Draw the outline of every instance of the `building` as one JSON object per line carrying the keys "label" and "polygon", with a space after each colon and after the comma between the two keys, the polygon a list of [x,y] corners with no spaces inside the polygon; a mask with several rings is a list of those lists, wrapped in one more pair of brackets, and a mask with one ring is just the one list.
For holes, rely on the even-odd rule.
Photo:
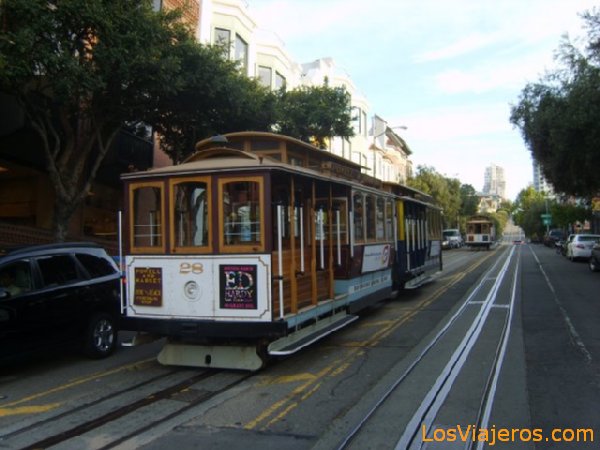
{"label": "building", "polygon": [[484,180],[483,194],[486,196],[497,196],[503,199],[506,198],[506,183],[504,173],[504,169],[501,167],[493,164],[485,169]]}
{"label": "building", "polygon": [[[327,150],[361,165],[363,172],[386,181],[404,183],[411,171],[410,149],[404,140],[382,119],[373,115],[367,98],[354,83],[348,73],[331,58],[322,58],[303,64],[296,62],[286,49],[283,41],[273,33],[260,28],[252,15],[246,0],[154,0],[154,9],[185,7],[183,18],[200,43],[222,45],[224,57],[239,62],[240,70],[274,90],[322,85],[326,79],[331,87],[344,87],[350,95],[355,135],[351,138],[332,137]],[[23,239],[10,241],[15,243],[32,242],[35,235],[43,240],[51,240],[54,197],[52,185],[45,170],[44,157],[32,132],[26,125],[24,118],[10,97],[0,95],[0,113],[9,120],[0,121],[0,242],[3,235],[14,234],[17,226],[24,230]],[[129,170],[143,170],[149,167],[169,164],[168,157],[161,151],[154,136],[143,139],[124,130],[119,137],[112,152],[108,155],[84,204],[73,216],[69,229],[72,238],[105,238],[114,240],[117,235],[117,211],[122,203],[120,174]]]}
{"label": "building", "polygon": [[537,161],[533,160],[533,186],[536,191],[543,193],[550,197],[554,197],[554,190],[551,184],[549,184],[543,175],[540,164]]}

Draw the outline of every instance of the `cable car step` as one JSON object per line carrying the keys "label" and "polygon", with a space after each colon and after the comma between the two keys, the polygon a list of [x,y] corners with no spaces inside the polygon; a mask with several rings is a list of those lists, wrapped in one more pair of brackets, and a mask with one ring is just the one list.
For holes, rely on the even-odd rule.
{"label": "cable car step", "polygon": [[290,355],[334,332],[357,320],[358,316],[354,315],[350,315],[344,312],[325,318],[320,319],[314,324],[301,329],[271,343],[268,347],[268,351],[269,355],[276,356]]}

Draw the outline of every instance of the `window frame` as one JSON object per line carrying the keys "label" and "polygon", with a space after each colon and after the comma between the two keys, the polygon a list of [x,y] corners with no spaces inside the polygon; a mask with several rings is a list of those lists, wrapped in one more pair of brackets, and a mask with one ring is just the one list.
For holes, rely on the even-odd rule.
{"label": "window frame", "polygon": [[[148,181],[131,183],[128,188],[129,192],[128,198],[129,202],[129,226],[130,252],[133,254],[142,254],[146,253],[153,254],[164,254],[166,251],[166,224],[167,226],[165,211],[165,183],[162,181]],[[160,189],[160,201],[161,211],[160,216],[162,227],[162,237],[160,246],[135,246],[135,211],[134,194],[135,190],[141,188],[156,188]]]}
{"label": "window frame", "polygon": [[[242,176],[222,177],[218,179],[217,186],[217,194],[218,214],[217,227],[219,252],[228,254],[237,253],[248,253],[265,252],[266,244],[266,226],[267,228],[265,198],[264,194],[265,190],[265,181],[264,176]],[[226,244],[224,234],[225,221],[224,214],[224,204],[223,200],[224,192],[224,185],[237,182],[253,182],[258,183],[259,216],[260,230],[260,243],[253,242],[246,244]]]}
{"label": "window frame", "polygon": [[[218,46],[222,46],[223,48],[224,57],[228,60],[231,58],[231,53],[232,41],[231,36],[232,32],[230,29],[219,27],[214,27],[213,32],[213,44]],[[218,42],[217,37],[219,32],[227,32],[227,42]]]}
{"label": "window frame", "polygon": [[[353,223],[352,222],[353,231],[354,245],[362,245],[367,242],[366,237],[366,215],[365,211],[366,207],[365,202],[364,193],[360,191],[353,191],[351,195],[352,195],[352,199]],[[360,214],[358,214],[357,207],[356,198],[360,198]],[[360,233],[357,232],[360,230]]]}
{"label": "window frame", "polygon": [[[235,32],[234,51],[234,60],[239,63],[241,68],[245,71],[249,70],[248,69],[249,57],[249,45],[247,41],[239,34]],[[240,54],[240,49],[244,49],[243,54]]]}
{"label": "window frame", "polygon": [[[189,177],[173,178],[169,180],[169,238],[170,248],[172,253],[192,253],[205,254],[213,252],[213,236],[212,231],[213,225],[212,204],[213,206],[212,195],[212,189],[211,182],[212,180],[210,176],[191,176]],[[177,185],[192,182],[206,183],[206,195],[208,211],[207,226],[207,244],[203,246],[178,246],[176,240],[175,209],[176,203],[175,198]]]}
{"label": "window frame", "polygon": [[[261,85],[269,89],[270,90],[272,89],[273,79],[273,70],[271,67],[263,65],[258,65],[258,77],[257,77]],[[268,72],[268,79],[264,79],[263,75],[266,75],[267,70]],[[262,73],[265,72],[264,74]]]}

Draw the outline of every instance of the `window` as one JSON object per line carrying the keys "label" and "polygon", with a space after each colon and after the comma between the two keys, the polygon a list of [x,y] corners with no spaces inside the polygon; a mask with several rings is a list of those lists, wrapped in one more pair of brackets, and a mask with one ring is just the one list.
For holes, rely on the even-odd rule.
{"label": "window", "polygon": [[376,200],[376,238],[379,242],[385,240],[385,200],[379,196]]}
{"label": "window", "polygon": [[333,198],[334,223],[335,228],[333,229],[334,236],[337,232],[337,225],[338,227],[337,218],[338,214],[337,213],[339,210],[339,218],[340,240],[341,243],[344,244],[348,242],[347,233],[347,221],[348,211],[347,200],[344,198]]}
{"label": "window", "polygon": [[3,288],[11,297],[15,297],[31,290],[32,288],[32,280],[29,260],[23,260],[8,264],[4,266],[0,267],[0,288]]}
{"label": "window", "polygon": [[219,180],[219,194],[221,210],[220,221],[220,242],[222,247],[241,246],[252,246],[253,252],[258,245],[262,249],[264,242],[264,231],[262,227],[263,220],[262,213],[262,184],[258,178],[251,179],[229,180]]}
{"label": "window", "polygon": [[286,87],[286,78],[278,72],[276,72],[275,77],[275,88],[276,90],[285,89]]}
{"label": "window", "polygon": [[356,135],[360,135],[367,136],[367,116],[366,112],[359,107],[352,107],[352,124],[354,131]]}
{"label": "window", "polygon": [[186,179],[184,180],[173,180],[171,186],[171,193],[172,197],[171,202],[171,222],[172,226],[171,243],[175,251],[178,248],[192,248],[197,249],[203,247],[209,247],[210,225],[210,199],[208,185],[208,179]]}
{"label": "window", "polygon": [[261,85],[262,85],[270,89],[271,88],[272,80],[272,71],[271,67],[259,66],[258,71],[258,77]]}
{"label": "window", "polygon": [[162,250],[164,246],[163,231],[163,205],[162,184],[158,183],[144,183],[130,187],[130,204],[131,214],[130,219],[132,236],[131,237],[132,247],[143,251]]}
{"label": "window", "polygon": [[376,236],[376,209],[375,198],[371,195],[367,195],[365,198],[366,226],[366,230],[367,240],[375,240]]}
{"label": "window", "polygon": [[386,208],[385,219],[385,232],[387,240],[394,240],[396,236],[393,236],[393,223],[394,219],[393,206],[393,200],[387,199],[385,204]]}
{"label": "window", "polygon": [[248,45],[240,36],[236,34],[235,49],[235,61],[240,62],[240,68],[246,70],[248,66]]}
{"label": "window", "polygon": [[361,110],[361,129],[363,136],[367,137],[367,125],[366,127],[367,121],[367,115],[365,111]]}
{"label": "window", "polygon": [[69,255],[54,255],[56,256],[42,257],[38,258],[37,261],[42,277],[43,285],[47,287],[50,286],[62,285],[79,280],[80,279],[75,260]]}
{"label": "window", "polygon": [[361,109],[357,107],[352,107],[352,123],[353,129],[355,134],[358,135],[362,134],[361,131]]}
{"label": "window", "polygon": [[231,33],[229,30],[220,28],[215,28],[214,33],[214,44],[218,46],[222,47],[222,51],[225,59],[229,59],[230,55],[231,37]]}
{"label": "window", "polygon": [[76,254],[76,257],[86,270],[92,278],[101,277],[114,274],[116,272],[113,266],[104,258],[93,255],[87,254]]}
{"label": "window", "polygon": [[359,193],[355,193],[353,196],[354,228],[354,239],[356,243],[364,242],[364,219],[363,200],[363,196]]}

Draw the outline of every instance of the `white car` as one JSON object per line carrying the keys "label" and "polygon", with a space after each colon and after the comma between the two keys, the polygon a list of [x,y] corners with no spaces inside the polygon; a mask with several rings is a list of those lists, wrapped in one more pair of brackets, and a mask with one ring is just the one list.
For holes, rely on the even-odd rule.
{"label": "white car", "polygon": [[566,251],[566,255],[572,262],[576,259],[583,258],[588,259],[591,255],[591,251],[594,244],[600,241],[600,235],[594,234],[578,234],[571,237],[568,242]]}

